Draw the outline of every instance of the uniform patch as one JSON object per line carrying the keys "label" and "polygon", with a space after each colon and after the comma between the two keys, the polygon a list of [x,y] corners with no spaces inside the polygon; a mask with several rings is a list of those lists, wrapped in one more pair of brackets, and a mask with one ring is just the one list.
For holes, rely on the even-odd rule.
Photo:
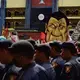
{"label": "uniform patch", "polygon": [[66,66],[65,68],[65,72],[68,73],[70,73],[71,69],[71,66]]}
{"label": "uniform patch", "polygon": [[13,75],[11,75],[10,77],[9,75],[9,80],[16,80],[17,76]]}
{"label": "uniform patch", "polygon": [[58,63],[54,62],[52,64],[53,68],[57,67],[58,65]]}

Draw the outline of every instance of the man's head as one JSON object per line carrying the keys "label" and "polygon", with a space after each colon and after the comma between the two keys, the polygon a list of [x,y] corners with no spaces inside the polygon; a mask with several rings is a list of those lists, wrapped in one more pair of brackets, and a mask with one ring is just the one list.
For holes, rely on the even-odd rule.
{"label": "man's head", "polygon": [[64,42],[62,45],[62,53],[61,54],[63,59],[68,60],[70,60],[72,56],[75,56],[77,52],[77,50],[74,44],[70,42]]}
{"label": "man's head", "polygon": [[12,44],[12,45],[9,49],[11,53],[14,57],[15,62],[16,60],[16,65],[19,66],[21,66],[27,64],[33,60],[33,57],[35,52],[34,48],[31,43],[25,40],[21,40],[21,41],[16,42]]}
{"label": "man's head", "polygon": [[44,62],[44,60],[47,61],[45,60],[49,60],[50,52],[51,54],[51,49],[49,45],[45,44],[39,44],[41,45],[37,45],[36,48],[36,53],[35,60],[37,61]]}
{"label": "man's head", "polygon": [[28,40],[34,47],[35,48],[36,43],[34,39],[28,39]]}
{"label": "man's head", "polygon": [[9,47],[13,44],[12,43],[10,40],[3,40],[5,41],[0,41],[0,62],[6,64],[10,63],[10,61],[11,63],[13,58],[10,54],[8,48]]}
{"label": "man's head", "polygon": [[15,30],[14,32],[13,30],[12,35],[18,35],[18,34]]}
{"label": "man's head", "polygon": [[49,44],[51,48],[51,55],[49,56],[54,57],[59,56],[61,52],[61,43],[56,41],[50,43]]}
{"label": "man's head", "polygon": [[59,12],[54,12],[49,18],[47,22],[46,29],[46,33],[47,33],[46,37],[46,41],[51,41],[56,40],[63,41],[67,41],[68,39],[67,40],[68,30],[69,20],[68,19],[62,12],[58,11]]}

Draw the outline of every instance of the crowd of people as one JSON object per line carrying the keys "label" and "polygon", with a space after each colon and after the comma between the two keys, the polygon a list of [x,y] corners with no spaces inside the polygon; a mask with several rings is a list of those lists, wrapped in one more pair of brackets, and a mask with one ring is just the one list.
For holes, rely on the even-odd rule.
{"label": "crowd of people", "polygon": [[[69,22],[67,18],[63,13],[59,12],[55,12],[49,19],[46,25],[46,38],[45,40],[45,36],[41,36],[41,43],[38,44],[38,42],[32,39],[28,39],[22,40],[19,39],[16,32],[12,32],[7,38],[7,40],[4,36],[0,36],[0,80],[80,80],[80,42],[77,42],[78,39],[75,40],[74,35],[75,37],[75,34],[79,33],[78,29],[77,27],[73,34],[72,39],[71,38],[68,31],[68,26]],[[41,34],[45,35],[42,33],[41,33]],[[79,39],[79,36],[78,37]]]}
{"label": "crowd of people", "polygon": [[37,44],[35,40],[31,39],[23,40],[19,40],[15,42],[6,39],[2,39],[1,41],[0,39],[0,80],[80,80],[80,59],[79,55],[80,47],[80,43],[78,42],[76,43],[67,41],[65,42],[54,41],[38,44]]}

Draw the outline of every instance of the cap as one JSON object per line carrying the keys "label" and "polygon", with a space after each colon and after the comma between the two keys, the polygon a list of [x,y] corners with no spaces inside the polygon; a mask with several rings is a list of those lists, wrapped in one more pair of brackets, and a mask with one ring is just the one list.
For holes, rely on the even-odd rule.
{"label": "cap", "polygon": [[34,48],[37,50],[44,53],[44,54],[49,56],[51,52],[51,49],[49,45],[45,44],[41,44],[39,45],[38,45]]}
{"label": "cap", "polygon": [[34,39],[28,39],[29,42],[35,47],[36,44]]}
{"label": "cap", "polygon": [[49,46],[56,48],[54,49],[58,52],[61,52],[61,44],[63,43],[60,42],[54,41],[48,44],[51,45]]}
{"label": "cap", "polygon": [[55,41],[52,42],[48,44],[52,47],[54,46],[61,47],[61,42]]}
{"label": "cap", "polygon": [[74,44],[70,42],[64,42],[63,44],[62,42],[62,47],[63,49],[67,49],[72,53],[77,53],[77,50]]}
{"label": "cap", "polygon": [[3,40],[5,41],[0,41],[0,48],[7,48],[11,46],[12,45],[12,41],[10,40]]}
{"label": "cap", "polygon": [[11,47],[9,47],[9,49],[12,53],[16,54],[14,53],[19,54],[20,54],[24,56],[24,55],[28,56],[33,55],[35,50],[34,49],[34,48],[31,43],[25,40],[21,40],[17,42],[16,42],[11,45]]}

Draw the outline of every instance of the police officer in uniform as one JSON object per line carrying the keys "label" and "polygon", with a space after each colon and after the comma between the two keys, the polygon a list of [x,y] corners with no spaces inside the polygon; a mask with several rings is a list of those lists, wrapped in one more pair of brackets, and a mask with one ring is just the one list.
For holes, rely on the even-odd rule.
{"label": "police officer in uniform", "polygon": [[[4,41],[0,41],[0,61],[3,67],[2,71],[0,71],[0,80],[2,80],[2,78],[7,71],[9,69],[6,69],[6,66],[12,61],[12,57],[9,53],[8,51],[8,47],[11,46],[12,42],[8,40],[2,40]],[[7,79],[6,78],[6,80],[7,80]]]}
{"label": "police officer in uniform", "polygon": [[36,43],[34,39],[27,39],[27,41],[29,41],[33,46],[35,48]]}
{"label": "police officer in uniform", "polygon": [[56,74],[54,69],[51,64],[49,59],[51,51],[51,49],[49,45],[45,44],[41,44],[36,47],[36,51],[35,56],[36,54],[35,59],[36,63],[37,63],[43,67],[45,68],[50,80],[55,80]]}
{"label": "police officer in uniform", "polygon": [[51,63],[54,69],[55,69],[56,75],[56,80],[60,80],[60,74],[65,62],[60,55],[61,51],[61,43],[57,41],[55,41],[48,44],[51,46],[51,55],[50,53],[51,59]]}
{"label": "police officer in uniform", "polygon": [[61,73],[61,79],[59,80],[79,80],[79,73],[80,69],[79,71],[79,65],[76,60],[77,58],[76,53],[77,55],[77,50],[74,44],[70,42],[64,42],[62,45],[62,51],[61,55],[62,53],[62,58],[67,61],[66,62],[64,65],[64,67]]}
{"label": "police officer in uniform", "polygon": [[37,64],[33,61],[33,57],[35,52],[35,50],[31,43],[25,40],[20,40],[20,41],[13,43],[11,47],[9,49],[11,54],[13,55],[16,62],[16,66],[22,67],[22,68],[19,73],[19,74],[15,80],[49,80],[45,69]]}
{"label": "police officer in uniform", "polygon": [[13,61],[13,56],[9,53],[8,46],[9,48],[12,44],[13,43],[9,40],[3,40],[5,41],[1,41],[0,47],[1,45],[0,51],[0,55],[1,53],[0,58],[1,63],[5,65],[5,66],[1,73],[0,72],[1,79],[0,80],[10,80],[10,76],[14,73],[16,73],[18,69],[14,64]]}

